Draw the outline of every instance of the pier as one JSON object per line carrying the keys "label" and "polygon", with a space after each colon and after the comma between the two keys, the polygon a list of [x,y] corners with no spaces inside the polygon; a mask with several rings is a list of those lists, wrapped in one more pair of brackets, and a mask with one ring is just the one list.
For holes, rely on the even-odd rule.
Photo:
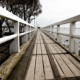
{"label": "pier", "polygon": [[[37,29],[32,25],[28,23],[16,16],[0,7],[1,12],[0,13],[0,17],[2,17],[6,19],[14,21],[13,28],[14,26],[14,34],[0,38],[0,44],[2,44],[8,41],[11,41],[9,49],[9,53],[10,53],[8,58],[0,65],[0,80],[80,80],[80,58],[79,54],[74,53],[74,41],[73,43],[74,38],[80,39],[80,37],[76,35],[74,35],[75,27],[75,23],[78,21],[80,21],[80,15],[74,17],[57,23],[49,25],[40,29]],[[70,34],[63,34],[59,32],[61,23],[62,24],[67,24],[65,23],[70,23]],[[62,44],[61,46],[60,41],[59,39],[60,35],[68,36],[69,38],[69,49],[66,49]],[[20,28],[20,24],[24,24],[23,28],[24,30],[24,31],[20,33],[19,28]],[[54,32],[53,31],[55,24],[57,27],[57,32]],[[58,36],[57,37],[55,40],[54,38],[54,33]],[[20,46],[20,42],[21,40],[21,44]]]}

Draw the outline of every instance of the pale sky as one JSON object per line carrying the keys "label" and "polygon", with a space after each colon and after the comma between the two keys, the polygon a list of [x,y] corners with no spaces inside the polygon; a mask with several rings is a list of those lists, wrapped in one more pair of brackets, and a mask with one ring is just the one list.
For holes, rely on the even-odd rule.
{"label": "pale sky", "polygon": [[[41,14],[36,18],[35,23],[35,24],[40,26],[41,27],[42,27],[55,23],[66,19],[71,17],[76,16],[80,14],[80,0],[40,0],[40,1],[42,5],[42,14]],[[32,21],[33,26],[34,25],[34,21]]]}

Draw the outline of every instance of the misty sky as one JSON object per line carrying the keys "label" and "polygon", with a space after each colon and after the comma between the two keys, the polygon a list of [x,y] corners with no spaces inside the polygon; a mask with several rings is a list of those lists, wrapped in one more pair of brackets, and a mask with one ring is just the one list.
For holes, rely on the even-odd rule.
{"label": "misty sky", "polygon": [[[40,26],[41,27],[45,27],[43,26],[49,25],[53,23],[55,23],[63,20],[69,18],[80,14],[80,0],[40,0],[40,2],[42,5],[42,14],[41,14],[36,18],[35,23],[35,24]],[[32,24],[34,24],[34,21],[32,21]]]}

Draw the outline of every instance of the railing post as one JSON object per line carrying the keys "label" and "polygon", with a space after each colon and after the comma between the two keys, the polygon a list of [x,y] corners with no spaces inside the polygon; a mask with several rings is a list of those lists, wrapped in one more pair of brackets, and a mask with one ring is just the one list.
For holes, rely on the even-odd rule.
{"label": "railing post", "polygon": [[44,30],[47,31],[47,27],[45,27]]}
{"label": "railing post", "polygon": [[46,29],[45,33],[47,34],[47,26]]}
{"label": "railing post", "polygon": [[[31,31],[30,33],[30,39],[31,37]],[[31,30],[31,25],[30,27],[30,32]]]}
{"label": "railing post", "polygon": [[48,26],[47,29],[47,35],[49,31],[49,30]]}
{"label": "railing post", "polygon": [[49,35],[51,31],[50,27],[51,28],[49,25]]}
{"label": "railing post", "polygon": [[[28,38],[28,35],[26,34],[22,36],[22,43],[23,43],[27,42]],[[24,28],[24,31],[27,32],[28,31],[28,27],[27,24]]]}
{"label": "railing post", "polygon": [[13,52],[20,52],[20,46],[19,33],[19,22],[15,22],[14,25],[14,34],[17,34],[17,36],[10,45],[9,50],[11,55]]}
{"label": "railing post", "polygon": [[52,27],[51,25],[50,28],[50,34],[52,33],[52,29],[51,31]]}
{"label": "railing post", "polygon": [[73,23],[70,23],[70,31],[69,44],[69,50],[72,54],[74,51],[74,38],[72,38],[72,36],[75,32],[75,22],[71,22]]}
{"label": "railing post", "polygon": [[49,32],[49,25],[47,28],[47,35]]}
{"label": "railing post", "polygon": [[[28,33],[28,39],[30,39],[30,33]],[[28,26],[28,31],[30,31],[30,26]]]}
{"label": "railing post", "polygon": [[52,26],[52,37],[54,40],[54,26]]}
{"label": "railing post", "polygon": [[51,33],[50,35],[52,38],[53,34],[53,26],[51,26]]}
{"label": "railing post", "polygon": [[59,35],[60,29],[60,25],[57,25],[57,42],[59,42]]}

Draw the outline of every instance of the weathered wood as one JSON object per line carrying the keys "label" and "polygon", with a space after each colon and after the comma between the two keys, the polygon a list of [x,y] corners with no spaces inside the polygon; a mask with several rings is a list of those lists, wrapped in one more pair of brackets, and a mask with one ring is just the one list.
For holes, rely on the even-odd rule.
{"label": "weathered wood", "polygon": [[[36,42],[34,47],[30,47],[27,51],[27,52],[21,60],[19,62],[21,63],[19,63],[17,68],[16,69],[16,70],[9,80],[24,80],[24,75],[26,76],[25,79],[26,80],[79,80],[80,78],[80,63],[76,60],[69,54],[64,54],[68,52],[66,51],[61,47],[53,41],[43,33],[39,31],[38,32],[36,40],[37,41],[39,42]],[[38,55],[30,55],[32,54],[36,54]],[[30,52],[33,51],[32,53]],[[60,53],[62,54],[57,54]],[[30,57],[32,56],[32,58]],[[31,61],[30,59],[31,58]]]}
{"label": "weathered wood", "polygon": [[68,52],[65,50],[57,44],[54,44],[64,53]]}
{"label": "weathered wood", "polygon": [[50,49],[54,55],[55,52],[56,53],[57,53],[55,49],[53,48],[51,44],[47,44],[48,48],[50,48]]}
{"label": "weathered wood", "polygon": [[75,76],[72,72],[64,62],[60,56],[58,55],[54,55],[61,68],[65,75],[68,80],[77,80],[75,77]]}
{"label": "weathered wood", "polygon": [[43,40],[41,38],[41,44],[43,44]]}
{"label": "weathered wood", "polygon": [[66,77],[59,65],[54,56],[53,54],[52,56],[53,58],[58,70],[61,78],[62,80],[66,80]]}
{"label": "weathered wood", "polygon": [[37,54],[41,54],[41,48],[40,44],[37,44]]}
{"label": "weathered wood", "polygon": [[43,69],[42,56],[41,55],[37,55],[36,65],[35,74],[35,79],[33,80],[45,80],[44,75]]}
{"label": "weathered wood", "polygon": [[[0,75],[2,75],[0,77],[2,76],[3,78],[2,80],[6,80],[8,76],[10,77],[11,79],[8,79],[8,80],[13,80],[13,79],[16,80],[16,79],[14,79],[15,77],[13,77],[11,76],[12,75],[11,73],[12,73],[13,71],[15,72],[16,71],[18,73],[16,70],[15,71],[13,69],[14,69],[15,66],[17,65],[17,64],[21,60],[21,57],[23,56],[26,50],[26,47],[28,49],[29,45],[31,44],[31,42],[34,37],[33,37],[28,41],[29,42],[24,45],[24,47],[21,49],[21,52],[17,54],[17,53],[15,53],[14,54],[10,56],[11,57],[4,62],[2,65],[2,66],[0,66],[0,70],[2,70],[2,71],[0,71]],[[3,69],[1,69],[2,67]],[[7,65],[5,66],[5,65]],[[1,74],[1,73],[3,73]],[[12,71],[13,70],[13,71]],[[9,76],[10,75],[10,76]]]}
{"label": "weathered wood", "polygon": [[43,60],[44,66],[45,76],[46,80],[54,80],[54,76],[50,63],[47,55],[43,55]]}
{"label": "weathered wood", "polygon": [[70,55],[69,54],[65,54],[68,58],[69,59],[73,62],[76,67],[80,70],[80,63]]}
{"label": "weathered wood", "polygon": [[44,44],[41,44],[42,55],[43,54],[47,54]]}
{"label": "weathered wood", "polygon": [[36,54],[37,48],[37,44],[34,45],[33,54]]}
{"label": "weathered wood", "polygon": [[80,71],[69,59],[63,54],[60,55],[61,57],[65,62],[70,69],[73,73],[75,76],[76,77],[79,79],[80,79],[79,75],[80,77]]}
{"label": "weathered wood", "polygon": [[34,80],[34,76],[35,68],[35,56],[32,56],[32,57],[28,71],[26,75],[25,80]]}
{"label": "weathered wood", "polygon": [[43,37],[43,41],[45,45],[48,56],[51,64],[52,68],[53,71],[55,76],[55,80],[61,80],[60,75],[57,68],[53,58],[51,53],[52,53],[50,49],[49,47],[48,49],[48,46],[45,41]]}
{"label": "weathered wood", "polygon": [[34,43],[37,43],[37,36],[36,38],[36,42]]}
{"label": "weathered wood", "polygon": [[56,51],[58,53],[62,53],[58,47],[57,48],[55,44],[51,44]]}

